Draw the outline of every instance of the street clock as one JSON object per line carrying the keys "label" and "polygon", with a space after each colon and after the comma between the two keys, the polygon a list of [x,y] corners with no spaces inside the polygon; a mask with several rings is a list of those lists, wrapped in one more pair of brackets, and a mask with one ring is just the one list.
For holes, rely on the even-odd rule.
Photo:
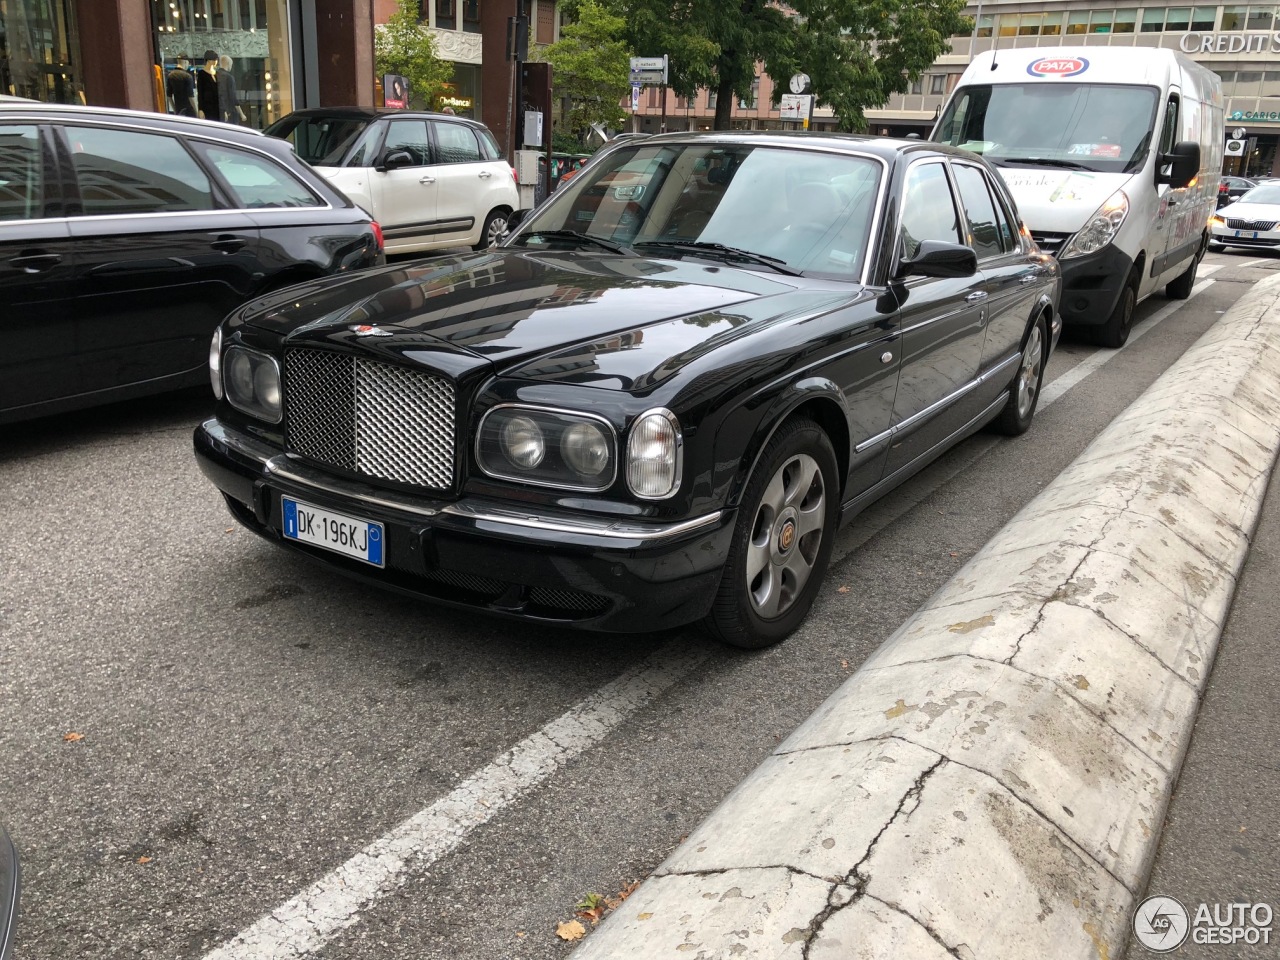
{"label": "street clock", "polygon": [[790,89],[793,94],[802,94],[809,87],[810,81],[810,77],[804,73],[797,73],[790,78]]}

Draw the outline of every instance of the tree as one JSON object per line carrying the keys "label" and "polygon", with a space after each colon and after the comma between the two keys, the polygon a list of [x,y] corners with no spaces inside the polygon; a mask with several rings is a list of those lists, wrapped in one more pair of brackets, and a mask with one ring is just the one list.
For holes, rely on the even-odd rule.
{"label": "tree", "polygon": [[577,21],[565,24],[561,30],[561,39],[539,51],[538,56],[551,64],[554,95],[559,98],[567,98],[569,106],[563,121],[569,130],[585,131],[593,122],[608,126],[620,126],[627,116],[619,104],[628,93],[631,50],[622,38],[626,24],[623,18],[611,13],[598,0],[582,0],[573,6]]}
{"label": "tree", "polygon": [[644,56],[668,54],[672,57],[672,85],[679,96],[692,96],[701,85],[717,91],[715,128],[729,128],[733,99],[749,99],[757,62],[774,81],[775,103],[793,73],[808,73],[818,103],[833,107],[842,130],[865,129],[864,108],[882,106],[892,94],[901,92],[950,47],[950,38],[971,28],[973,22],[961,15],[966,0],[788,0],[786,12],[771,0],[663,0],[608,0],[614,12],[625,16],[628,42]]}
{"label": "tree", "polygon": [[417,0],[399,0],[397,10],[386,23],[375,30],[375,65],[376,75],[396,74],[404,76],[409,81],[411,105],[425,108],[430,107],[436,96],[443,92],[452,76],[454,68],[452,62],[439,58],[435,52],[433,39],[428,29],[419,22]]}

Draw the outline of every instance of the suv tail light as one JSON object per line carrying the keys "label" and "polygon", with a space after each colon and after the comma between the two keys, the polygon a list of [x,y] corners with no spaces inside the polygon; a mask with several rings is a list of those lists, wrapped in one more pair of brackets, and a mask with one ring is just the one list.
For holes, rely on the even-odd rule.
{"label": "suv tail light", "polygon": [[374,234],[377,246],[379,252],[383,252],[385,248],[384,238],[382,229],[377,221],[371,221],[371,227]]}

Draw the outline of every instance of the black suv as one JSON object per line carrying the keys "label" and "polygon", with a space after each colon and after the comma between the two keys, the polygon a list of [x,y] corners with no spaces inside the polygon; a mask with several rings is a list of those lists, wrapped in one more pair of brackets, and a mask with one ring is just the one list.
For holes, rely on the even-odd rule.
{"label": "black suv", "polygon": [[285,142],[245,129],[208,121],[120,110],[5,101],[0,104],[0,424],[205,382],[210,338],[221,319],[242,303],[286,285],[384,262],[381,232],[370,216],[306,166]]}

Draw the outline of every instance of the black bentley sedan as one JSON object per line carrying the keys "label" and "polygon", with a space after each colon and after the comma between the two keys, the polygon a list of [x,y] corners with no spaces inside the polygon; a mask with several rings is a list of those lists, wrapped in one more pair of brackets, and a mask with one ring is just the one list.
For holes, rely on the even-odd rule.
{"label": "black bentley sedan", "polygon": [[256,296],[296,282],[383,263],[381,234],[369,216],[298,159],[287,144],[252,131],[214,122],[138,112],[26,102],[0,103],[0,424],[204,383],[209,335],[233,308]]}
{"label": "black bentley sedan", "polygon": [[372,584],[502,615],[611,631],[649,630],[700,621],[730,644],[753,649],[782,640],[802,622],[821,584],[838,525],[986,423],[1010,435],[1028,429],[1058,331],[1059,269],[1030,239],[1000,178],[979,157],[933,143],[842,136],[720,133],[666,135],[621,144],[594,161],[494,250],[319,281],[235,311],[215,335],[210,357],[217,412],[194,433],[197,459],[239,521],[266,538]]}

